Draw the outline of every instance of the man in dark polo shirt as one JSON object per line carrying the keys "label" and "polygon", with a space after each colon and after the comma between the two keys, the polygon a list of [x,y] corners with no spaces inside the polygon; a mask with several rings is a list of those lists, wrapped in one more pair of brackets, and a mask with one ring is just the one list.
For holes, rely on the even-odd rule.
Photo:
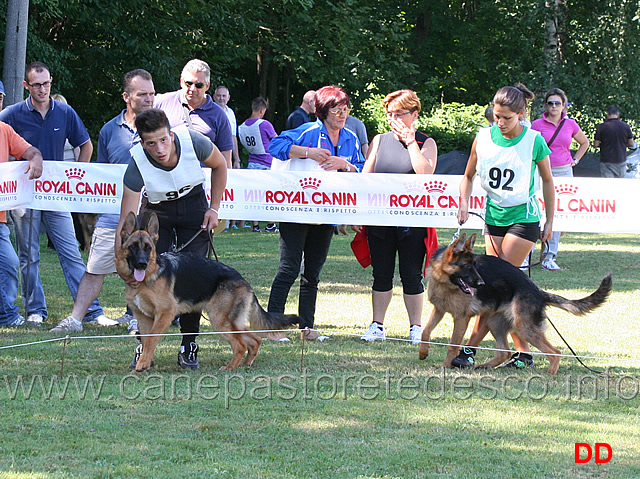
{"label": "man in dark polo shirt", "polygon": [[[89,162],[93,151],[93,147],[88,132],[78,115],[69,105],[53,100],[50,94],[53,79],[48,66],[40,62],[33,62],[26,67],[24,85],[29,94],[27,99],[10,106],[0,112],[0,119],[13,127],[15,131],[29,143],[40,150],[45,161],[63,161],[66,139],[74,147],[80,147],[78,162]],[[70,212],[35,210],[21,208],[12,210],[21,273],[22,293],[28,323],[41,324],[49,316],[39,270],[40,262],[40,227],[41,221],[54,245],[60,263],[62,272],[74,301],[80,281],[86,270],[78,248]],[[102,325],[111,325],[117,323],[106,317],[97,299],[90,304],[84,318],[77,318],[86,322],[96,322]]]}
{"label": "man in dark polo shirt", "polygon": [[602,177],[611,178],[620,178],[624,177],[626,168],[626,148],[634,146],[634,137],[628,124],[620,120],[620,113],[617,107],[610,105],[607,109],[607,120],[597,126],[594,145],[596,148],[600,148],[600,169]]}
{"label": "man in dark polo shirt", "polygon": [[285,130],[293,129],[305,123],[312,121],[310,115],[310,114],[315,112],[315,90],[308,90],[305,94],[301,105],[297,107],[289,116],[286,122]]}

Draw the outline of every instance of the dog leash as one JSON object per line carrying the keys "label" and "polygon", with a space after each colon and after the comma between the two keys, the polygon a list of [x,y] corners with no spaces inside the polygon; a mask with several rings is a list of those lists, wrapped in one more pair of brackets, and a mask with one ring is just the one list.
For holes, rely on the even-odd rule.
{"label": "dog leash", "polygon": [[217,254],[214,247],[213,240],[213,236],[212,232],[208,232],[204,227],[198,231],[186,242],[181,246],[175,249],[175,253],[180,252],[196,239],[196,237],[203,232],[205,232],[209,242],[207,257],[211,258],[211,253],[213,253],[216,261],[219,261]]}
{"label": "dog leash", "polygon": [[599,374],[604,374],[603,371],[596,370],[591,368],[584,363],[569,344],[559,331],[552,321],[547,317],[547,320],[551,325],[561,339],[581,365],[588,370],[594,373]]}

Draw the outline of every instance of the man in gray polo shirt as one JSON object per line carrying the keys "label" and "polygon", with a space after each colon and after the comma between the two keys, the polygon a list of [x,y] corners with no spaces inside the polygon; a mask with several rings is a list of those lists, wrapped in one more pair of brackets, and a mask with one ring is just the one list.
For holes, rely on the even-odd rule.
{"label": "man in gray polo shirt", "polygon": [[[137,69],[124,74],[122,97],[127,107],[121,113],[104,125],[99,134],[98,153],[98,163],[127,164],[131,158],[129,149],[140,141],[135,125],[136,116],[141,112],[153,106],[155,92],[151,75],[143,69]],[[51,332],[78,332],[83,330],[81,321],[89,306],[98,296],[102,288],[105,274],[116,272],[114,247],[115,241],[115,232],[120,218],[120,214],[99,214],[93,236],[86,271],[80,282],[72,313],[58,324]],[[134,331],[138,329],[135,320],[129,313],[125,313],[117,322],[129,322],[129,330]]]}

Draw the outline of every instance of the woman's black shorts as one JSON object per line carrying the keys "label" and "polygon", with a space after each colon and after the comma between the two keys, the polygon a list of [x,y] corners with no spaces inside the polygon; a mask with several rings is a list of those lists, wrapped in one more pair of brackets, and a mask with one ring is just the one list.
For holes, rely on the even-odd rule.
{"label": "woman's black shorts", "polygon": [[508,233],[535,243],[540,237],[540,228],[539,223],[518,223],[508,226],[496,226],[487,224],[485,225],[484,234],[499,237],[503,237]]}

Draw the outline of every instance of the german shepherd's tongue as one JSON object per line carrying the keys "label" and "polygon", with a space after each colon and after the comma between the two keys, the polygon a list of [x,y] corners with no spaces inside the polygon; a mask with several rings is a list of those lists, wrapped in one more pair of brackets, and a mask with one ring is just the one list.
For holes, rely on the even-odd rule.
{"label": "german shepherd's tongue", "polygon": [[134,274],[133,274],[136,281],[140,282],[144,280],[146,271],[143,269],[134,269]]}

